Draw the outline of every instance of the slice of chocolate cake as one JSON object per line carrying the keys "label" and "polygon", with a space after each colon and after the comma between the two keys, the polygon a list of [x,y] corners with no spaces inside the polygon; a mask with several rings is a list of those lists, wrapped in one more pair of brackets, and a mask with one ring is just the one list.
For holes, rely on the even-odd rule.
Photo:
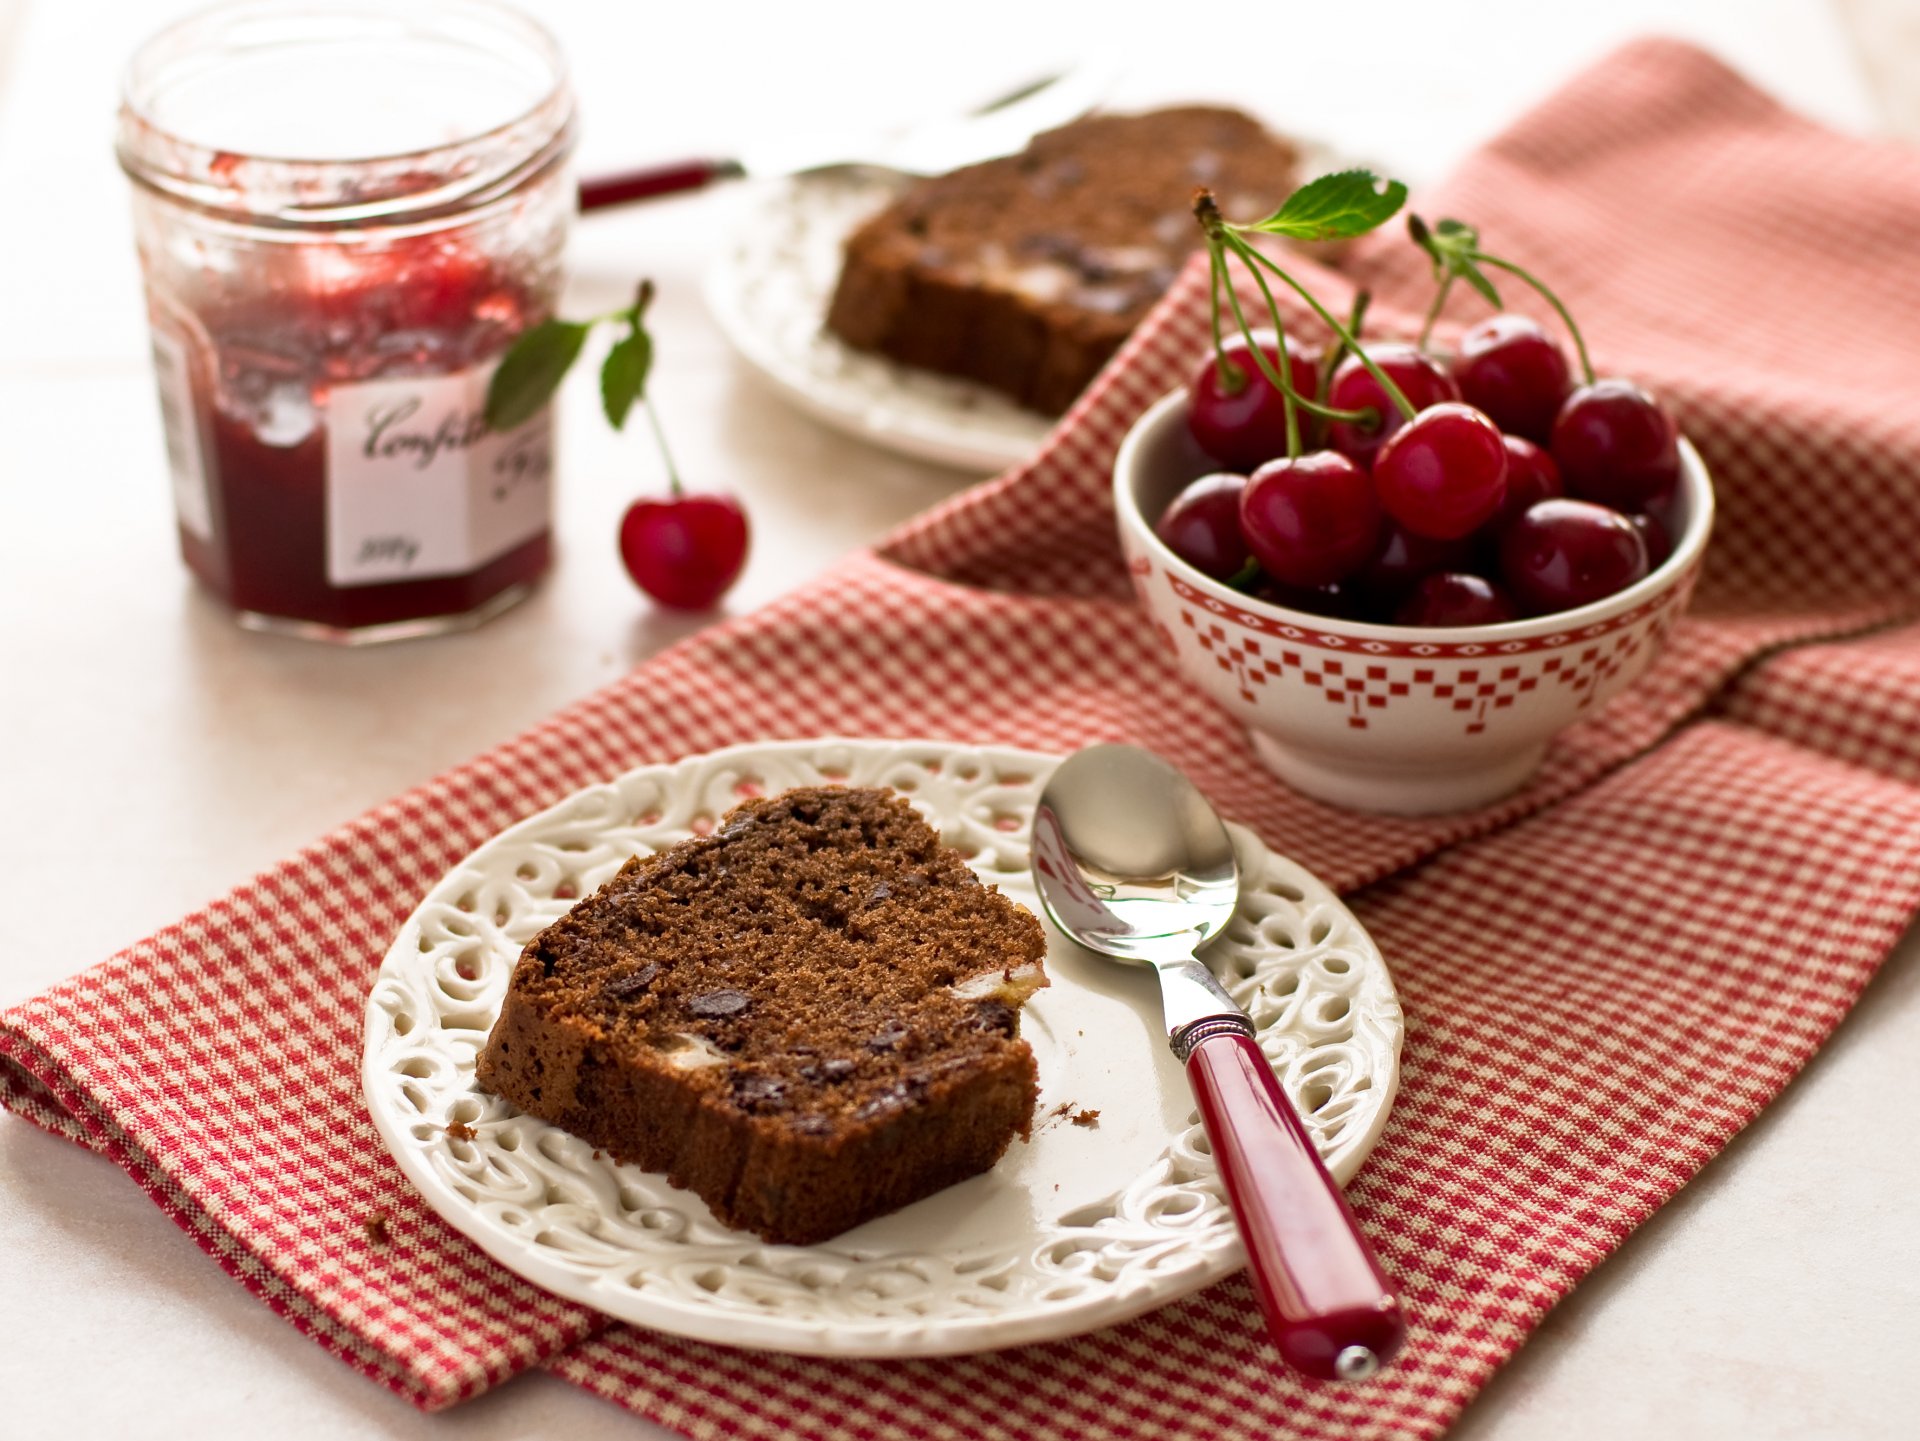
{"label": "slice of chocolate cake", "polygon": [[1210,187],[1230,220],[1250,221],[1271,210],[1293,187],[1298,153],[1241,111],[1187,105],[1134,115],[1096,115],[1036,137],[1024,152],[919,182],[850,236],[826,324],[844,342],[912,365],[980,381],[1045,414],[1064,411],[1164,291],[1202,238],[1191,208],[1196,187]]}
{"label": "slice of chocolate cake", "polygon": [[780,1243],[820,1241],[993,1166],[1015,1135],[1028,1135],[1037,1093],[1035,1058],[1017,1034],[1017,1009],[1044,979],[1044,932],[1031,914],[984,884],[906,802],[883,790],[821,787],[745,802],[715,832],[628,862],[613,879],[540,934],[523,952],[476,1072],[481,1087],[699,1195],[723,1222]]}

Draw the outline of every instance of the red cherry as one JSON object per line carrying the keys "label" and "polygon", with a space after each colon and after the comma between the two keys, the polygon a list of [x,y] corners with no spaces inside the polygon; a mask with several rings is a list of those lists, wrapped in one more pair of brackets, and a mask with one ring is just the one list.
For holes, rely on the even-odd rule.
{"label": "red cherry", "polygon": [[633,502],[622,518],[619,541],[623,561],[636,586],[662,604],[676,609],[699,610],[712,606],[735,581],[743,568],[749,544],[748,520],[740,504],[730,496],[711,494],[683,494],[661,499],[644,498]]}
{"label": "red cherry", "polygon": [[[1328,426],[1327,444],[1364,465],[1370,465],[1385,442],[1402,426],[1403,418],[1397,407],[1357,356],[1348,355],[1336,369],[1328,393],[1328,403],[1337,409],[1356,410],[1372,407],[1381,418],[1377,428],[1369,430],[1353,422],[1334,422]],[[1379,368],[1400,388],[1417,412],[1443,402],[1460,400],[1459,392],[1441,365],[1413,346],[1395,341],[1367,345],[1368,354]]]}
{"label": "red cherry", "polygon": [[1649,569],[1658,568],[1672,552],[1672,543],[1668,526],[1659,515],[1649,512],[1630,514],[1627,518],[1639,532],[1646,547]]}
{"label": "red cherry", "polygon": [[1501,438],[1508,457],[1507,498],[1494,522],[1497,527],[1517,518],[1538,501],[1562,496],[1564,491],[1558,467],[1551,454],[1529,440],[1507,433]]}
{"label": "red cherry", "polygon": [[1351,581],[1337,581],[1325,585],[1308,588],[1279,586],[1269,582],[1263,583],[1255,593],[1259,599],[1290,609],[1329,618],[1363,621],[1372,620],[1374,608],[1360,587]]}
{"label": "red cherry", "polygon": [[1156,535],[1182,560],[1214,579],[1230,579],[1245,567],[1249,554],[1240,526],[1240,500],[1248,482],[1245,476],[1218,473],[1200,477],[1184,488],[1154,526]]}
{"label": "red cherry", "polygon": [[1624,515],[1588,501],[1551,499],[1537,503],[1503,532],[1500,543],[1502,579],[1522,607],[1530,614],[1544,614],[1578,607],[1611,595],[1645,577],[1649,570],[1647,552],[1639,531]]}
{"label": "red cherry", "polygon": [[1497,624],[1514,619],[1517,612],[1511,599],[1500,587],[1478,575],[1458,572],[1441,572],[1424,577],[1395,612],[1395,624],[1429,627],[1453,627]]}
{"label": "red cherry", "polygon": [[1504,431],[1545,446],[1558,413],[1573,387],[1566,355],[1540,324],[1525,316],[1505,312],[1478,323],[1463,334],[1450,371],[1464,402],[1481,410]]}
{"label": "red cherry", "polygon": [[1269,578],[1283,586],[1310,588],[1345,579],[1368,561],[1377,545],[1381,516],[1368,474],[1348,458],[1330,451],[1318,451],[1293,459],[1272,460],[1255,471],[1241,499],[1241,527],[1251,552]]}
{"label": "red cherry", "polygon": [[1429,407],[1396,432],[1376,456],[1372,477],[1382,506],[1396,522],[1419,535],[1442,540],[1466,537],[1499,512],[1506,495],[1508,461],[1502,435],[1489,419],[1469,406],[1448,401]]}
{"label": "red cherry", "polygon": [[[1283,397],[1260,369],[1244,336],[1229,340],[1222,349],[1234,372],[1234,386],[1222,381],[1220,364],[1211,355],[1196,372],[1189,386],[1188,425],[1194,439],[1218,464],[1245,472],[1287,452]],[[1318,351],[1287,338],[1288,378],[1298,393],[1318,398]],[[1268,334],[1260,346],[1276,371],[1279,367],[1279,347]]]}
{"label": "red cherry", "polygon": [[1681,490],[1677,488],[1649,501],[1644,508],[1645,513],[1659,523],[1669,540],[1678,537],[1684,530],[1684,518],[1681,512]]}
{"label": "red cherry", "polygon": [[1580,388],[1569,397],[1555,421],[1550,446],[1569,494],[1622,510],[1638,510],[1675,489],[1680,467],[1675,422],[1652,396],[1630,381],[1608,378]]}
{"label": "red cherry", "polygon": [[1437,572],[1463,570],[1470,562],[1474,546],[1467,540],[1440,540],[1418,535],[1391,521],[1385,528],[1379,550],[1355,578],[1373,601],[1389,606],[1403,598],[1420,579]]}

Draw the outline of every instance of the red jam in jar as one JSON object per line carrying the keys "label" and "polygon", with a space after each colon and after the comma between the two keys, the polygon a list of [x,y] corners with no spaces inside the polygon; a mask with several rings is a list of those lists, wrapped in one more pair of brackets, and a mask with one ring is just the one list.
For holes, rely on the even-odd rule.
{"label": "red jam in jar", "polygon": [[[521,598],[551,562],[552,418],[545,412],[506,434],[490,431],[481,416],[487,377],[517,334],[552,314],[574,191],[567,167],[574,113],[556,48],[539,26],[486,0],[435,0],[401,11],[360,0],[290,6],[246,2],[203,13],[155,37],[134,60],[121,117],[120,157],[135,183],[135,208],[182,553],[190,569],[249,625],[347,642],[418,635],[475,623]],[[356,83],[330,93],[386,97],[343,117],[313,103],[348,72]]]}

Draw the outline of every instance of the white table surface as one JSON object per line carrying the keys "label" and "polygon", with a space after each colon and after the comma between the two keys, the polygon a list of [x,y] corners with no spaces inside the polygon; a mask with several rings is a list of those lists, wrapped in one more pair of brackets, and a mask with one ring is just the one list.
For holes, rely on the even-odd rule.
{"label": "white table surface", "polygon": [[[630,588],[612,555],[619,510],[659,477],[642,437],[606,434],[584,385],[565,399],[560,569],[533,601],[471,636],[357,653],[241,633],[190,584],[176,557],[122,181],[108,153],[117,73],[135,40],[184,5],[0,0],[0,815],[0,1005],[21,999],[175,919],[338,822],[509,736],[699,625],[653,614]],[[1806,110],[1854,130],[1913,123],[1913,69],[1883,37],[1913,36],[1910,0],[1672,3],[1188,7],[984,2],[941,9],[937,38],[921,35],[914,5],[619,6],[574,0],[542,6],[575,60],[589,167],[741,146],[772,127],[936,113],[1078,53],[1098,33],[1130,60],[1123,101],[1222,96],[1423,180],[1617,39],[1654,26],[1700,39]],[[1855,1438],[1903,1434],[1920,1408],[1920,1157],[1909,1112],[1920,1089],[1920,976],[1908,945],[1793,1089],[1560,1308],[1452,1433],[1463,1441],[1636,1437]],[[510,1437],[666,1435],[538,1373],[431,1419],[321,1353],[222,1274],[112,1165],[7,1117],[0,1128],[0,1436]],[[657,395],[690,479],[734,488],[749,505],[760,540],[731,609],[761,604],[960,484],[959,476],[869,450],[789,411],[728,355],[697,299],[700,267],[735,204],[714,194],[583,222],[573,250],[576,310],[605,308],[643,271],[659,281]],[[1851,32],[1865,30],[1873,53],[1863,68]],[[116,884],[91,885],[109,859]]]}

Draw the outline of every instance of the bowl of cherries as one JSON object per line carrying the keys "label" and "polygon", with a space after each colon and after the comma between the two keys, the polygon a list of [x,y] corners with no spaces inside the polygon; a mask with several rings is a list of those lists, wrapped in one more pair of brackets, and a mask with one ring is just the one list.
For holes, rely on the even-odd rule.
{"label": "bowl of cherries", "polygon": [[[1630,380],[1596,377],[1570,315],[1529,273],[1481,251],[1474,231],[1456,222],[1409,226],[1434,258],[1442,294],[1458,278],[1499,304],[1486,268],[1505,270],[1545,292],[1573,338],[1580,369],[1543,324],[1504,309],[1464,331],[1450,356],[1433,353],[1426,341],[1357,340],[1366,298],[1343,324],[1237,228],[1209,214],[1204,196],[1197,207],[1214,253],[1215,345],[1187,386],[1152,405],[1131,428],[1115,459],[1115,497],[1121,540],[1137,592],[1184,673],[1246,725],[1262,761],[1302,793],[1348,808],[1416,815],[1484,805],[1526,783],[1557,732],[1592,713],[1643,674],[1689,597],[1711,529],[1714,501],[1707,471],[1658,401]],[[1268,281],[1293,287],[1335,338],[1326,354],[1282,332]],[[1259,268],[1275,329],[1251,330],[1226,276],[1229,256]],[[1223,335],[1223,294],[1239,333]]]}

